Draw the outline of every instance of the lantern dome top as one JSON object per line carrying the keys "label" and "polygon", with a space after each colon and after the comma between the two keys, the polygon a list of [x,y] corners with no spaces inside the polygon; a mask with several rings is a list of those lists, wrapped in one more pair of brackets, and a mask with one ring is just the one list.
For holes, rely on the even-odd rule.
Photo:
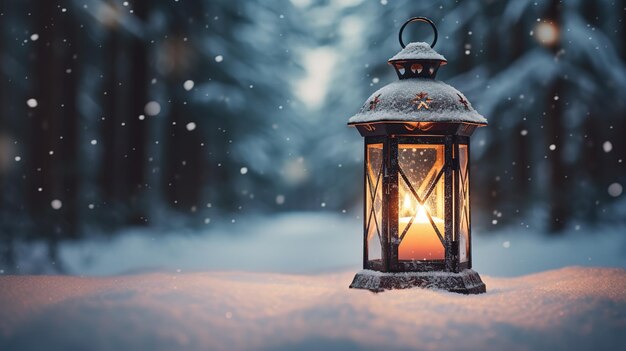
{"label": "lantern dome top", "polygon": [[426,60],[439,61],[444,65],[447,61],[444,56],[435,51],[428,43],[422,42],[411,42],[398,53],[388,60],[390,64],[397,61],[405,61]]}
{"label": "lantern dome top", "polygon": [[348,124],[364,124],[376,122],[394,121],[403,122],[431,122],[468,123],[486,125],[488,121],[475,110],[463,94],[449,85],[437,80],[426,78],[414,78],[396,81],[383,87],[372,94],[367,100],[358,113],[349,119]]}
{"label": "lantern dome top", "polygon": [[[436,27],[432,21],[423,17],[413,17],[404,23],[400,30],[399,37],[400,45],[404,48],[388,61],[394,68],[400,80],[387,85],[373,93],[366,101],[358,113],[349,119],[348,124],[353,125],[380,122],[417,122],[464,123],[486,125],[488,121],[475,110],[463,94],[449,85],[435,79],[439,67],[448,61],[433,49],[438,37]],[[418,21],[430,24],[434,33],[434,39],[431,45],[423,42],[412,42],[405,46],[402,37],[402,32],[407,24]]]}

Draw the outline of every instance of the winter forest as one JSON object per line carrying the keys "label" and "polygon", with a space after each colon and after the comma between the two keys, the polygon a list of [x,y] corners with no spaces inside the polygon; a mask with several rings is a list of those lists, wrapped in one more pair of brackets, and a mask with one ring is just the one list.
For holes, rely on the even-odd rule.
{"label": "winter forest", "polygon": [[[449,61],[438,76],[464,93],[490,122],[472,137],[472,211],[474,231],[487,237],[492,231],[508,227],[532,228],[548,236],[568,235],[568,229],[599,225],[623,226],[625,217],[625,134],[626,44],[625,1],[359,1],[278,0],[274,1],[136,1],[99,0],[59,1],[7,0],[0,4],[0,267],[6,272],[62,271],[61,261],[55,269],[59,243],[79,241],[94,236],[113,236],[130,227],[156,231],[180,228],[201,232],[251,217],[270,217],[282,213],[319,212],[359,219],[362,212],[362,138],[345,123],[373,91],[397,78],[386,60],[399,50],[397,29],[409,15],[429,15],[440,29],[438,49]],[[429,41],[432,34],[426,27],[412,26],[404,34],[412,41]],[[34,244],[46,246],[37,266],[22,264],[31,259]]]}
{"label": "winter forest", "polygon": [[[583,350],[615,350],[626,342],[626,98],[626,0],[479,0],[473,1],[335,0],[0,0],[0,350]],[[413,16],[429,17],[438,31],[437,48],[430,48],[434,32],[427,22],[411,22],[402,35],[410,54],[399,61],[386,62],[402,49],[397,37],[402,25]],[[369,120],[351,127],[347,119],[380,113],[387,105],[392,114],[407,112],[408,119]],[[437,112],[473,119],[423,119]],[[369,123],[389,128],[375,135]],[[390,95],[375,94],[392,86]]]}

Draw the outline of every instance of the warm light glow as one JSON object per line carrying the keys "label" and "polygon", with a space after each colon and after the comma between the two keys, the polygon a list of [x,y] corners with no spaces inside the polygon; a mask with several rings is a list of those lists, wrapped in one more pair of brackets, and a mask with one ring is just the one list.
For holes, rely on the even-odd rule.
{"label": "warm light glow", "polygon": [[556,44],[559,38],[559,29],[554,23],[550,22],[542,22],[538,23],[535,29],[535,36],[538,41],[542,44],[546,46],[552,46]]}
{"label": "warm light glow", "polygon": [[400,213],[407,215],[404,217],[408,218],[412,217],[413,214],[416,213],[416,217],[413,222],[427,223],[430,222],[426,213],[427,211],[430,212],[430,209],[425,205],[421,205],[415,201],[415,206],[411,198],[411,194],[406,193],[403,200],[403,204]]}
{"label": "warm light glow", "polygon": [[435,260],[439,261],[445,259],[445,250],[439,235],[443,238],[445,234],[444,207],[444,180],[440,175],[444,165],[444,145],[398,144],[398,162],[404,174],[399,181],[398,194],[398,237],[400,241],[398,247],[398,260]]}
{"label": "warm light glow", "polygon": [[403,197],[402,204],[399,210],[400,217],[398,224],[399,235],[401,236],[414,214],[415,216],[399,247],[398,251],[400,259],[411,260],[424,260],[443,259],[445,253],[444,248],[431,223],[428,217],[427,212],[431,215],[432,220],[442,236],[444,235],[444,221],[441,219],[432,215],[432,212],[427,205],[420,205],[417,201],[412,199],[412,194],[406,192]]}

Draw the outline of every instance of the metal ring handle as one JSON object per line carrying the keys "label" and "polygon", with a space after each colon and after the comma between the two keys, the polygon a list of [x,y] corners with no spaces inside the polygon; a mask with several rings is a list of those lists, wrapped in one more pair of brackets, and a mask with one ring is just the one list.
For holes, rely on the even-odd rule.
{"label": "metal ring handle", "polygon": [[406,47],[402,39],[402,35],[403,31],[408,24],[412,22],[424,22],[430,24],[434,32],[434,39],[431,45],[431,49],[432,47],[433,49],[436,44],[438,37],[438,32],[434,23],[429,19],[425,17],[412,17],[403,24],[400,29],[399,34],[399,41],[402,48]]}

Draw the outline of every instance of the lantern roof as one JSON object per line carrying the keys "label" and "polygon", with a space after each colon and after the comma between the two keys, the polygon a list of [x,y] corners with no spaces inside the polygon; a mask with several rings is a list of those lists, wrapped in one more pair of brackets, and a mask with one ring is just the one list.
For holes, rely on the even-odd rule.
{"label": "lantern roof", "polygon": [[428,43],[422,42],[411,42],[398,53],[388,60],[391,64],[396,61],[421,60],[426,60],[441,61],[444,65],[447,61],[444,56],[435,51]]}
{"label": "lantern roof", "polygon": [[[456,89],[447,84],[435,79],[439,67],[447,62],[444,56],[436,52],[433,48],[437,41],[437,31],[433,22],[426,18],[420,17],[415,17],[408,20],[401,28],[398,38],[403,49],[387,61],[394,67],[400,80],[387,85],[373,93],[366,101],[358,113],[351,117],[347,123],[351,125],[381,122],[424,122],[486,124],[487,120],[475,110],[466,97]],[[406,25],[414,21],[422,21],[430,24],[434,32],[434,39],[431,45],[424,42],[412,42],[405,46],[402,40],[402,32]]]}
{"label": "lantern roof", "polygon": [[410,122],[437,122],[468,123],[486,125],[488,121],[474,109],[471,104],[463,94],[449,85],[437,80],[426,78],[413,78],[396,81],[383,87],[372,94],[366,101],[358,113],[349,119],[348,124],[360,124],[389,121]]}

